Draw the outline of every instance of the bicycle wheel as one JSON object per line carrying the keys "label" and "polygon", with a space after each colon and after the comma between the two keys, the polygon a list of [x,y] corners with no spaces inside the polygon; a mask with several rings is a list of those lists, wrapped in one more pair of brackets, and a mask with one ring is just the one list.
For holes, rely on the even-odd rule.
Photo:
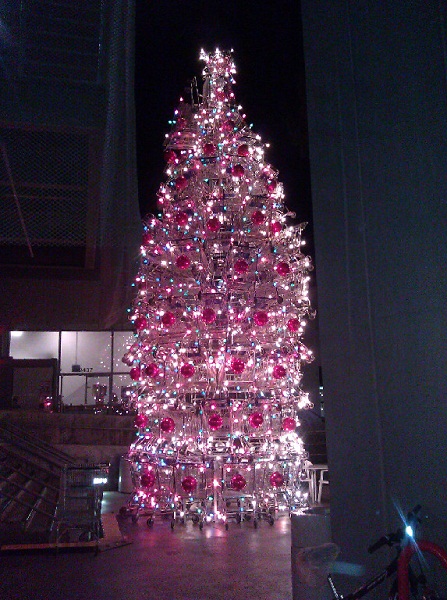
{"label": "bicycle wheel", "polygon": [[411,559],[409,572],[410,582],[410,596],[411,600],[447,600],[447,572],[436,558],[430,554],[420,552]]}

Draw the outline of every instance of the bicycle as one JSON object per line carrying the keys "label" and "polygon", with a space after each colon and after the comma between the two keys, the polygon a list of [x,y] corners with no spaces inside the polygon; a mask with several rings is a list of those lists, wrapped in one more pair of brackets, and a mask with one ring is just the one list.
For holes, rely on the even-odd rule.
{"label": "bicycle", "polygon": [[[396,551],[396,556],[381,572],[364,583],[353,592],[343,596],[337,589],[331,575],[328,575],[327,579],[333,595],[333,600],[359,600],[386,580],[394,575],[397,575],[390,588],[387,598],[389,600],[445,600],[445,596],[441,597],[428,577],[421,560],[421,553],[425,552],[434,555],[440,562],[443,569],[447,572],[447,553],[443,548],[425,540],[416,541],[415,536],[417,527],[421,521],[419,514],[422,506],[418,505],[408,513],[404,529],[399,528],[394,532],[383,536],[368,548],[368,552],[372,553],[385,546],[394,547]],[[415,565],[410,565],[411,558],[415,556]]]}

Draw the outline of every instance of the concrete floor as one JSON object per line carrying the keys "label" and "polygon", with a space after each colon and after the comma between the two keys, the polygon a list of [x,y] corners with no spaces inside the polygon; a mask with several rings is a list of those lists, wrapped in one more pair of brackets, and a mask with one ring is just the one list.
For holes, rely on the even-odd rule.
{"label": "concrete floor", "polygon": [[[97,556],[92,552],[42,552],[33,554],[26,552],[2,555],[0,559],[0,598],[11,600],[258,600],[292,600],[290,518],[281,516],[272,527],[263,520],[256,530],[251,522],[230,523],[228,532],[222,524],[205,525],[202,531],[190,521],[171,530],[170,521],[157,520],[150,529],[142,517],[137,524],[128,519],[121,521],[121,531],[130,543],[126,545],[105,547]],[[115,516],[122,505],[126,503],[129,495],[106,491],[103,504],[104,523],[111,523],[109,539],[119,532]]]}

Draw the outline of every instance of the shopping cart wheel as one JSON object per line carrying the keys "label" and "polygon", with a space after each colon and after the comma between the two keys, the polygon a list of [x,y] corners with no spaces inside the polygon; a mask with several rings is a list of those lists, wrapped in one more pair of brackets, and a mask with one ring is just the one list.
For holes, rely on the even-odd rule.
{"label": "shopping cart wheel", "polygon": [[192,520],[193,524],[195,524],[199,523],[199,519],[198,515],[193,515]]}
{"label": "shopping cart wheel", "polygon": [[274,525],[274,519],[271,515],[268,520],[268,521],[271,527],[272,526]]}
{"label": "shopping cart wheel", "polygon": [[227,532],[229,529],[229,524],[227,523],[225,523],[225,528]]}
{"label": "shopping cart wheel", "polygon": [[175,521],[173,518],[171,521],[171,530],[173,530],[175,525]]}
{"label": "shopping cart wheel", "polygon": [[149,518],[147,521],[147,525],[148,527],[152,527],[154,523],[154,522],[153,518]]}
{"label": "shopping cart wheel", "polygon": [[236,521],[239,525],[241,522],[241,516],[242,515],[238,514],[236,516]]}
{"label": "shopping cart wheel", "polygon": [[258,527],[258,520],[255,518],[253,524],[255,529],[256,528]]}
{"label": "shopping cart wheel", "polygon": [[199,525],[199,529],[202,530],[203,528],[203,522],[200,522]]}

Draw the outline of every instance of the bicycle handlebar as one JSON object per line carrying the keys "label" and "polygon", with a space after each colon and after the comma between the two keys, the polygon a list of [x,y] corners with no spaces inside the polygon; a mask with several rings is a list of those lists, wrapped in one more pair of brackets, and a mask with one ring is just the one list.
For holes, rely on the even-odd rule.
{"label": "bicycle handlebar", "polygon": [[383,546],[386,545],[390,544],[390,538],[388,535],[384,535],[386,536],[383,536],[377,541],[375,543],[368,547],[368,552],[372,554],[373,553]]}
{"label": "bicycle handlebar", "polygon": [[[398,544],[403,540],[404,534],[401,528],[399,528],[393,533],[388,534],[382,537],[374,543],[368,547],[368,552],[372,554],[380,548],[386,545],[391,546]],[[421,505],[417,504],[407,515],[406,523],[412,525],[416,524],[419,520],[417,516],[421,509]]]}

